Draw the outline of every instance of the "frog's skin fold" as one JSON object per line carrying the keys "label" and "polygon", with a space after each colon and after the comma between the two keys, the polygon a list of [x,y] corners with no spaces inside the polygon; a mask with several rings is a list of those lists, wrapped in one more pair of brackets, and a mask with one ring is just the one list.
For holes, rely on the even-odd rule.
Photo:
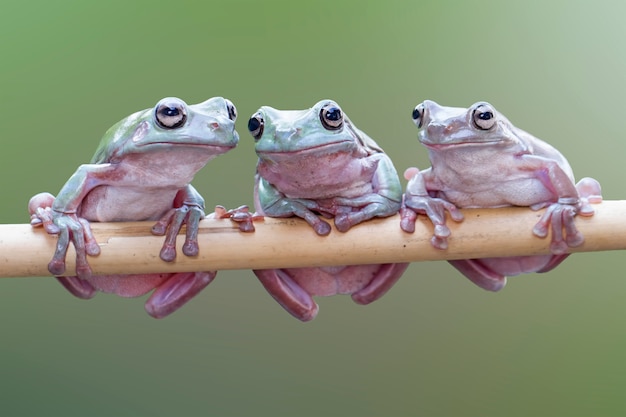
{"label": "frog's skin fold", "polygon": [[[402,191],[397,173],[390,159],[374,141],[355,126],[333,100],[322,100],[309,109],[284,111],[264,106],[249,119],[248,129],[255,139],[255,149],[259,157],[255,182],[255,209],[262,214],[271,217],[297,216],[306,220],[317,234],[323,236],[331,232],[330,224],[319,216],[333,220],[339,232],[348,232],[351,227],[375,217],[386,217],[397,213],[401,205]],[[312,320],[319,311],[312,296],[329,296],[337,294],[350,294],[356,303],[367,304],[378,299],[390,289],[408,267],[407,263],[397,264],[346,266],[319,268],[297,268],[254,271],[259,280],[276,301],[295,317],[303,321]]]}
{"label": "frog's skin fold", "polygon": [[506,285],[506,276],[537,272],[546,272],[558,266],[567,256],[566,251],[583,243],[584,239],[574,224],[575,215],[590,216],[595,213],[591,204],[601,202],[601,186],[593,178],[583,178],[576,185],[571,167],[563,155],[553,147],[515,126],[487,102],[478,102],[468,109],[441,106],[428,99],[413,109],[413,119],[418,128],[418,138],[428,151],[431,167],[425,170],[410,168],[404,173],[408,182],[401,210],[401,228],[412,234],[417,214],[426,214],[435,226],[432,244],[439,249],[447,249],[450,231],[446,225],[446,211],[454,221],[463,221],[459,208],[527,206],[534,210],[547,208],[531,233],[544,239],[551,229],[551,255],[463,260],[450,261],[452,265],[477,285],[487,290],[498,291]]}
{"label": "frog's skin fold", "polygon": [[[157,220],[152,232],[166,237],[159,256],[165,261],[173,261],[176,256],[175,241],[179,230],[186,225],[186,238],[182,249],[185,256],[196,256],[199,251],[197,240],[198,224],[204,216],[204,199],[190,183],[196,173],[215,157],[228,151],[238,144],[238,135],[234,128],[237,110],[228,99],[216,97],[192,106],[177,98],[170,97],[160,100],[155,107],[135,113],[117,123],[106,132],[90,163],[80,166],[55,197],[47,192],[33,196],[29,204],[32,226],[43,226],[48,233],[58,235],[56,251],[48,267],[66,289],[79,298],[91,298],[99,291],[113,293],[125,297],[136,297],[154,290],[145,306],[149,314],[157,318],[165,317],[179,308],[211,282],[217,273],[211,272],[93,276],[86,255],[95,256],[100,253],[100,247],[91,233],[90,222],[107,222]],[[76,250],[76,276],[64,276],[66,253],[71,242]]]}

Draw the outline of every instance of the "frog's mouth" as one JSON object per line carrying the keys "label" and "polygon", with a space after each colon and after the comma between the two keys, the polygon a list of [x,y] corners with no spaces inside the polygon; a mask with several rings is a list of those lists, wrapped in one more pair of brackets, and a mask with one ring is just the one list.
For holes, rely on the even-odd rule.
{"label": "frog's mouth", "polygon": [[302,155],[308,155],[312,153],[317,154],[326,154],[350,152],[352,150],[352,146],[345,146],[348,145],[352,145],[355,143],[350,140],[342,140],[336,142],[313,145],[304,147],[285,150],[265,149],[257,149],[257,154],[271,156],[276,155],[278,156],[283,155],[287,156]]}
{"label": "frog's mouth", "polygon": [[434,150],[445,150],[453,148],[464,147],[478,146],[489,145],[495,145],[503,143],[501,140],[475,140],[473,141],[465,141],[450,143],[437,143],[421,142],[426,148]]}

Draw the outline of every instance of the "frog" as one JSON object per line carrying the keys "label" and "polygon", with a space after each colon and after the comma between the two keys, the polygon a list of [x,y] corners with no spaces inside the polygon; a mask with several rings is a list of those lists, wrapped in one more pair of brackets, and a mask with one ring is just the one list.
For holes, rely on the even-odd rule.
{"label": "frog", "polygon": [[[46,192],[35,195],[28,203],[32,227],[43,227],[48,234],[58,236],[54,254],[47,268],[72,295],[82,299],[91,299],[98,292],[112,293],[124,297],[138,297],[153,291],[145,303],[145,309],[153,318],[163,318],[177,310],[215,279],[216,271],[172,273],[97,275],[93,273],[86,256],[99,256],[100,247],[92,232],[90,222],[156,221],[152,229],[153,234],[165,237],[159,256],[163,261],[172,262],[176,257],[176,238],[182,227],[186,225],[185,240],[182,249],[184,255],[192,257],[199,254],[197,237],[200,220],[205,217],[205,200],[191,184],[195,174],[214,158],[236,147],[240,138],[235,129],[237,110],[231,101],[222,97],[214,97],[197,104],[189,105],[178,97],[164,97],[152,108],[136,112],[118,122],[106,131],[90,163],[81,165],[67,181],[56,196]],[[76,251],[76,275],[66,274],[66,254],[71,242]],[[225,217],[232,215],[231,211],[221,210]]]}
{"label": "frog", "polygon": [[[331,231],[330,218],[338,232],[347,232],[351,228],[370,219],[387,217],[399,213],[402,197],[402,189],[397,172],[390,158],[376,142],[355,126],[335,101],[325,98],[306,110],[280,110],[267,106],[262,107],[248,120],[248,129],[255,142],[255,149],[258,159],[256,170],[254,192],[255,210],[260,215],[277,218],[302,217],[318,236],[327,236]],[[390,264],[354,265],[303,268],[259,269],[253,271],[267,292],[292,316],[304,322],[313,320],[320,309],[313,296],[351,295],[353,301],[364,306],[380,298],[393,286],[408,267],[408,263]]]}
{"label": "frog", "polygon": [[572,168],[563,154],[548,143],[515,126],[488,102],[478,102],[467,108],[442,106],[427,99],[412,110],[412,119],[418,129],[418,139],[427,149],[432,167],[424,170],[412,167],[405,171],[405,177],[408,181],[401,210],[401,227],[405,232],[414,233],[417,214],[425,214],[435,226],[431,242],[435,248],[445,250],[451,233],[446,223],[446,212],[453,221],[459,222],[464,220],[460,208],[493,208],[513,206],[528,207],[533,210],[545,209],[531,232],[539,238],[546,238],[550,234],[550,255],[542,255],[456,260],[448,261],[473,283],[486,290],[499,291],[506,285],[507,277],[536,272],[541,273],[551,271],[568,257],[568,249],[583,245],[584,237],[574,223],[575,216],[592,216],[595,210],[591,205],[602,202],[601,187],[597,180],[586,176],[576,184]]}

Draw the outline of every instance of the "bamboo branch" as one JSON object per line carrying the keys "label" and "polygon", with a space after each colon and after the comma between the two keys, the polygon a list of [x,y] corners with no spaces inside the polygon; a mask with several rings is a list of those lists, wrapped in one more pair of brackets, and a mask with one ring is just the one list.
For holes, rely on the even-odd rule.
{"label": "bamboo branch", "polygon": [[[506,256],[549,254],[549,238],[541,239],[534,236],[531,231],[543,211],[533,211],[527,208],[501,208],[497,209],[464,209],[465,220],[460,223],[447,221],[452,233],[447,251],[434,249],[429,242],[434,228],[426,216],[419,216],[414,234],[407,234],[400,229],[398,216],[364,222],[344,234],[333,229],[330,235],[323,237],[317,236],[309,225],[298,218],[279,219],[269,218],[255,223],[256,231],[252,233],[241,233],[234,221],[207,219],[201,221],[198,239],[200,248],[199,256],[192,258],[183,255],[180,250],[184,237],[180,234],[178,241],[179,252],[176,261],[169,263],[160,260],[159,254],[164,238],[149,233],[154,222],[105,223],[92,223],[93,231],[101,247],[101,255],[88,258],[94,274],[174,272],[235,269],[262,269],[284,267],[326,266],[352,264],[407,262]],[[42,228],[33,228],[28,224],[0,225],[0,277],[50,276],[46,266],[54,252],[57,237],[48,235]],[[596,213],[591,217],[576,216],[576,225],[585,237],[585,243],[571,252],[617,250],[626,249],[626,200],[604,202],[594,206]],[[69,249],[67,257],[67,272],[70,276],[75,269],[73,248]]]}

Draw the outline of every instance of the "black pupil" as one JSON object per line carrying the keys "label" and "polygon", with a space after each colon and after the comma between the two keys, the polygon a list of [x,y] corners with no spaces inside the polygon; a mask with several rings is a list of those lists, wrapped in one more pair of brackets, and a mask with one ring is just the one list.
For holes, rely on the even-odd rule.
{"label": "black pupil", "polygon": [[180,114],[180,110],[176,107],[171,106],[173,107],[168,106],[163,109],[162,112],[165,116],[171,117],[173,116],[177,116]]}
{"label": "black pupil", "polygon": [[482,120],[489,120],[493,118],[493,116],[492,112],[482,112],[477,116]]}
{"label": "black pupil", "polygon": [[248,129],[250,132],[254,132],[260,128],[261,124],[259,120],[257,118],[253,117],[249,119],[248,124]]}
{"label": "black pupil", "polygon": [[341,118],[341,109],[334,107],[329,108],[326,113],[326,117],[328,120],[335,121],[339,121]]}
{"label": "black pupil", "polygon": [[421,117],[421,113],[420,113],[419,109],[415,108],[412,113],[412,117],[415,121],[416,120]]}

